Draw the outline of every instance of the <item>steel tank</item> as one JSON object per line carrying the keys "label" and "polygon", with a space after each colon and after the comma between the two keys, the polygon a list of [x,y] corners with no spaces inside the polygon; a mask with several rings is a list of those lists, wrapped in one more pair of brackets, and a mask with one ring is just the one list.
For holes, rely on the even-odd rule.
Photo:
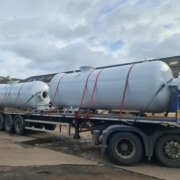
{"label": "steel tank", "polygon": [[43,106],[48,105],[50,101],[48,92],[49,88],[47,84],[43,82],[39,81],[33,81],[31,82],[20,83],[10,84],[5,84],[0,86],[0,107],[5,107],[24,108],[43,109]]}
{"label": "steel tank", "polygon": [[[71,107],[75,108],[80,107],[82,101],[82,108],[88,108],[90,105],[90,101],[92,100],[92,104],[91,109],[103,109],[108,110],[115,109],[119,109],[122,103],[123,96],[128,73],[130,70],[126,92],[123,109],[126,110],[137,110],[139,111],[145,108],[152,99],[163,84],[165,84],[164,88],[160,91],[146,110],[146,112],[162,112],[166,111],[169,107],[170,103],[171,95],[170,89],[167,83],[173,79],[173,75],[170,68],[166,63],[159,61],[153,61],[149,62],[138,63],[131,67],[133,65],[127,65],[109,68],[94,70],[90,67],[81,67],[81,72],[79,73],[64,74],[64,73],[57,74],[51,81],[49,87],[49,93],[51,101],[54,105],[59,108],[66,107]],[[93,99],[92,97],[93,89],[95,89]],[[97,83],[95,88],[94,87],[97,78]],[[87,87],[85,91],[85,88],[86,82],[87,82]],[[82,98],[84,90],[84,99]],[[87,81],[87,79],[89,75],[89,80]],[[97,77],[99,73],[99,77]]]}

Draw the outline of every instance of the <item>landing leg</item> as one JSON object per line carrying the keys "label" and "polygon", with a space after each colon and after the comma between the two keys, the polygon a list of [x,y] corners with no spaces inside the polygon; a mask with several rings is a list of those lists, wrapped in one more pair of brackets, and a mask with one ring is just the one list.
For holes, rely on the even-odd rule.
{"label": "landing leg", "polygon": [[75,119],[74,121],[75,121],[74,125],[75,131],[74,137],[72,138],[76,139],[80,139],[79,130],[79,120]]}

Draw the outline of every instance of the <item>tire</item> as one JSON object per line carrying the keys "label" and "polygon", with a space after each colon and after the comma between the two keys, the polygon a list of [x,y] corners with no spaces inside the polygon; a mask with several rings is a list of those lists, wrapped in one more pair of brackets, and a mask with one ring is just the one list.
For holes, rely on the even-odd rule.
{"label": "tire", "polygon": [[155,147],[155,152],[157,157],[162,164],[168,167],[175,168],[179,168],[180,166],[180,135],[178,134],[168,134],[170,135],[165,135],[160,137],[157,141]]}
{"label": "tire", "polygon": [[14,126],[15,133],[18,135],[23,135],[25,132],[25,126],[22,124],[24,124],[23,120],[24,122],[24,118],[23,117],[19,115],[19,117],[18,115],[15,119]]}
{"label": "tire", "polygon": [[143,148],[142,144],[140,140],[134,133],[128,132],[124,132],[120,133],[117,133],[112,136],[109,141],[108,146],[108,151],[111,158],[114,162],[120,165],[131,166],[136,164],[141,160],[143,153]]}
{"label": "tire", "polygon": [[2,114],[0,114],[0,131],[4,131],[5,127],[4,126],[4,118]]}
{"label": "tire", "polygon": [[5,123],[5,131],[8,133],[12,133],[14,129],[13,125],[14,127],[13,122],[13,117],[10,115],[6,115],[5,119],[4,123],[5,121],[4,125]]}
{"label": "tire", "polygon": [[55,130],[56,126],[55,124],[44,124],[45,129],[48,130],[53,130],[51,131]]}
{"label": "tire", "polygon": [[44,128],[43,127],[43,124],[39,123],[34,123],[34,127],[40,129]]}

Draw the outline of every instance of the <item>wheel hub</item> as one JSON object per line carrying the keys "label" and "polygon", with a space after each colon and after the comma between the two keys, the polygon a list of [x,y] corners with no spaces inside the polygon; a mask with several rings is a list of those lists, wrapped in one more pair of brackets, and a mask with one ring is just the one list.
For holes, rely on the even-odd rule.
{"label": "wheel hub", "polygon": [[175,141],[169,141],[171,142],[167,142],[164,147],[165,151],[165,154],[169,157],[173,159],[179,159],[180,157],[180,143]]}
{"label": "wheel hub", "polygon": [[120,139],[116,144],[116,151],[119,156],[124,159],[128,159],[133,157],[136,151],[136,148],[134,142],[129,139]]}
{"label": "wheel hub", "polygon": [[20,122],[17,122],[17,127],[19,131],[21,127],[21,126]]}
{"label": "wheel hub", "polygon": [[128,149],[128,145],[126,143],[122,143],[121,146],[121,150],[123,151],[127,151]]}
{"label": "wheel hub", "polygon": [[8,128],[10,128],[11,122],[8,118],[6,122],[8,123],[6,123]]}

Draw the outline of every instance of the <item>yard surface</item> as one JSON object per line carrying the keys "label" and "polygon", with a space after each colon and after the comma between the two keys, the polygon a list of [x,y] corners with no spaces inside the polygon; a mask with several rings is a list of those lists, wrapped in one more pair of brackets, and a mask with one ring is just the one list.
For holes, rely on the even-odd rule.
{"label": "yard surface", "polygon": [[81,134],[81,139],[75,141],[72,136],[68,137],[40,132],[28,131],[25,136],[18,136],[14,134],[8,134],[5,132],[0,132],[0,180],[21,180],[25,179],[44,180],[49,179],[54,180],[59,179],[63,180],[76,179],[80,180],[83,179],[90,180],[94,179],[113,180],[119,179],[130,180],[139,180],[172,179],[174,180],[179,179],[180,175],[179,169],[175,169],[167,168],[162,165],[154,158],[150,162],[144,157],[142,161],[138,165],[131,167],[118,166],[113,163],[109,157],[108,152],[106,152],[102,158],[101,153],[101,147],[94,146],[91,141],[91,134],[88,132]]}

